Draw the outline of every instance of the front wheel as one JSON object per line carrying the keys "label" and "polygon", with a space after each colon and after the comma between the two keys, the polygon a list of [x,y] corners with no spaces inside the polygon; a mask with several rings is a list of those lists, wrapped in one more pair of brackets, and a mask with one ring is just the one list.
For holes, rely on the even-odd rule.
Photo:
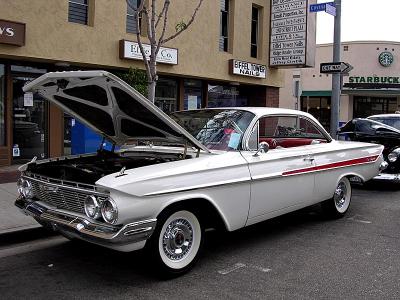
{"label": "front wheel", "polygon": [[188,271],[193,267],[197,260],[203,243],[203,238],[204,232],[199,219],[193,212],[186,210],[175,210],[177,211],[162,214],[159,219],[156,229],[149,242],[148,247],[152,257],[153,262],[160,271],[162,276],[178,276]]}
{"label": "front wheel", "polygon": [[349,180],[347,177],[343,177],[339,181],[332,198],[323,202],[322,203],[322,208],[326,214],[331,217],[336,218],[343,217],[346,213],[350,205],[352,193],[352,188]]}

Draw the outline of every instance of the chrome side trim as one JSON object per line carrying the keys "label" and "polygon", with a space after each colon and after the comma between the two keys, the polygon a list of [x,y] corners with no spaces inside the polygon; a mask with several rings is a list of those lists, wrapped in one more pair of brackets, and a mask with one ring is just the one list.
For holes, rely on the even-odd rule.
{"label": "chrome side trim", "polygon": [[252,181],[250,177],[245,177],[247,178],[242,178],[224,181],[212,183],[213,184],[206,184],[198,185],[190,187],[185,187],[172,189],[144,194],[144,196],[155,196],[169,194],[179,192],[183,192],[200,189],[204,188],[208,188],[222,186],[236,184],[240,184]]}

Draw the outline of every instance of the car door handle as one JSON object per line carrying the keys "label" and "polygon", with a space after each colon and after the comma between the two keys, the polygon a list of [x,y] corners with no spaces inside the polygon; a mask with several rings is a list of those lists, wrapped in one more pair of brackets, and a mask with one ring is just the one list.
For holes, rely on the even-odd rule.
{"label": "car door handle", "polygon": [[310,155],[308,155],[302,159],[305,161],[314,162],[315,160],[315,158]]}

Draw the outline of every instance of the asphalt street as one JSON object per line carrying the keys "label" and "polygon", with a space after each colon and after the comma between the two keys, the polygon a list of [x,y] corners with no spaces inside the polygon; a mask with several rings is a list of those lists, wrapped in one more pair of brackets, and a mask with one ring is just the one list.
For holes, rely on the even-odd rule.
{"label": "asphalt street", "polygon": [[350,210],[344,218],[337,220],[327,220],[316,206],[278,218],[232,233],[207,232],[205,250],[201,260],[190,273],[172,280],[161,280],[148,269],[145,257],[142,253],[121,253],[80,242],[71,242],[61,237],[55,236],[44,239],[25,242],[21,241],[0,247],[0,294],[2,299],[200,299],[400,299],[400,189],[388,189],[375,187],[355,189]]}

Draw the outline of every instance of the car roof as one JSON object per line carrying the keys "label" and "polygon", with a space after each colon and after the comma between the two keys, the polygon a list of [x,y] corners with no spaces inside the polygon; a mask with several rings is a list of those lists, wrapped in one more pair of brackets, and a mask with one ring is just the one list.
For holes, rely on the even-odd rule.
{"label": "car roof", "polygon": [[399,113],[396,113],[392,114],[383,114],[373,115],[366,118],[400,118],[400,114]]}
{"label": "car roof", "polygon": [[283,108],[263,107],[219,107],[217,108],[210,108],[208,109],[229,110],[238,110],[247,111],[252,113],[259,117],[266,115],[276,115],[280,114],[287,115],[300,115],[308,117],[314,119],[314,117],[310,114],[299,110],[287,109]]}

